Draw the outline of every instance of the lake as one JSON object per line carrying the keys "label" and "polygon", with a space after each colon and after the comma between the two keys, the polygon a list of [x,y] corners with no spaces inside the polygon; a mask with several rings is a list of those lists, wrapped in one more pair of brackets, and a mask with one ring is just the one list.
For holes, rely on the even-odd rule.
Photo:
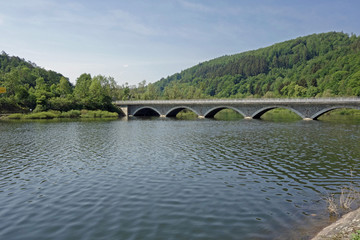
{"label": "lake", "polygon": [[140,119],[134,118],[111,121],[34,121],[28,122],[0,121],[0,239],[196,239],[308,239],[333,220],[327,211],[325,198],[333,193],[337,199],[342,187],[360,183],[360,122],[339,123],[316,121],[304,121],[276,122],[260,120],[246,120],[228,121],[212,120]]}

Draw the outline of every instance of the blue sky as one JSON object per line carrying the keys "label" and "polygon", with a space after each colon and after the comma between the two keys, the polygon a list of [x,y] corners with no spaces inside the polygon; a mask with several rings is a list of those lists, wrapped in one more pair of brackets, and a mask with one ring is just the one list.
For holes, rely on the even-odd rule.
{"label": "blue sky", "polygon": [[33,62],[42,67],[62,73],[74,83],[82,73],[90,73],[94,76],[99,74],[113,77],[120,85],[128,82],[131,86],[142,81],[153,82],[200,63],[220,56],[233,54],[265,47],[275,43],[314,33],[339,31],[360,35],[360,1],[356,0],[249,0],[192,0],[44,0],[0,0],[0,50]]}

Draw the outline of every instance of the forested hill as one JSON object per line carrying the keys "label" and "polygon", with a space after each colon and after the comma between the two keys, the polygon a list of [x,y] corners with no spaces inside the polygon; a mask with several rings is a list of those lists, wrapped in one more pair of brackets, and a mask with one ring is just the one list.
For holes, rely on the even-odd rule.
{"label": "forested hill", "polygon": [[[50,70],[46,70],[32,63],[18,57],[10,56],[3,51],[0,55],[0,87],[6,87],[6,93],[0,94],[0,113],[17,112],[28,112],[32,110],[36,112],[49,110],[68,111],[71,109],[89,109],[114,110],[111,101],[117,99],[117,86],[113,78],[99,75],[92,78],[90,74],[83,74],[77,79],[75,87],[61,74]],[[119,89],[119,92],[124,93],[123,89]]]}
{"label": "forested hill", "polygon": [[212,97],[219,98],[270,97],[320,97],[343,96],[360,96],[360,37],[336,32],[315,34],[280,43],[264,48],[229,56],[225,56],[202,63],[154,83],[151,87],[160,91],[160,97],[169,99],[188,98],[208,98]]}

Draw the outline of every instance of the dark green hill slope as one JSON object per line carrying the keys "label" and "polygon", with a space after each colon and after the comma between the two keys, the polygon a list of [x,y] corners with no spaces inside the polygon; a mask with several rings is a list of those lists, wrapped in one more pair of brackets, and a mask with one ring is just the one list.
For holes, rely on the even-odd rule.
{"label": "dark green hill slope", "polygon": [[315,34],[280,43],[264,48],[234,55],[221,57],[202,63],[154,83],[151,87],[160,90],[160,98],[172,99],[183,98],[233,98],[256,97],[320,97],[343,96],[360,96],[360,37],[336,32]]}

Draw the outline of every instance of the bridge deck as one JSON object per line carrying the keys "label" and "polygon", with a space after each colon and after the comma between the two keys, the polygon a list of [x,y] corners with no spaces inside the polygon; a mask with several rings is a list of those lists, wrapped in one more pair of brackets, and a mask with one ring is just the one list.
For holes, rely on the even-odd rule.
{"label": "bridge deck", "polygon": [[276,98],[272,99],[270,98],[266,99],[262,98],[244,99],[207,99],[185,100],[144,100],[122,101],[115,101],[114,104],[117,105],[151,105],[172,104],[176,105],[187,104],[242,104],[240,103],[248,104],[255,103],[253,104],[266,103],[276,103],[274,104],[283,103],[327,103],[325,104],[332,103],[360,103],[360,97],[354,97],[350,98]]}

